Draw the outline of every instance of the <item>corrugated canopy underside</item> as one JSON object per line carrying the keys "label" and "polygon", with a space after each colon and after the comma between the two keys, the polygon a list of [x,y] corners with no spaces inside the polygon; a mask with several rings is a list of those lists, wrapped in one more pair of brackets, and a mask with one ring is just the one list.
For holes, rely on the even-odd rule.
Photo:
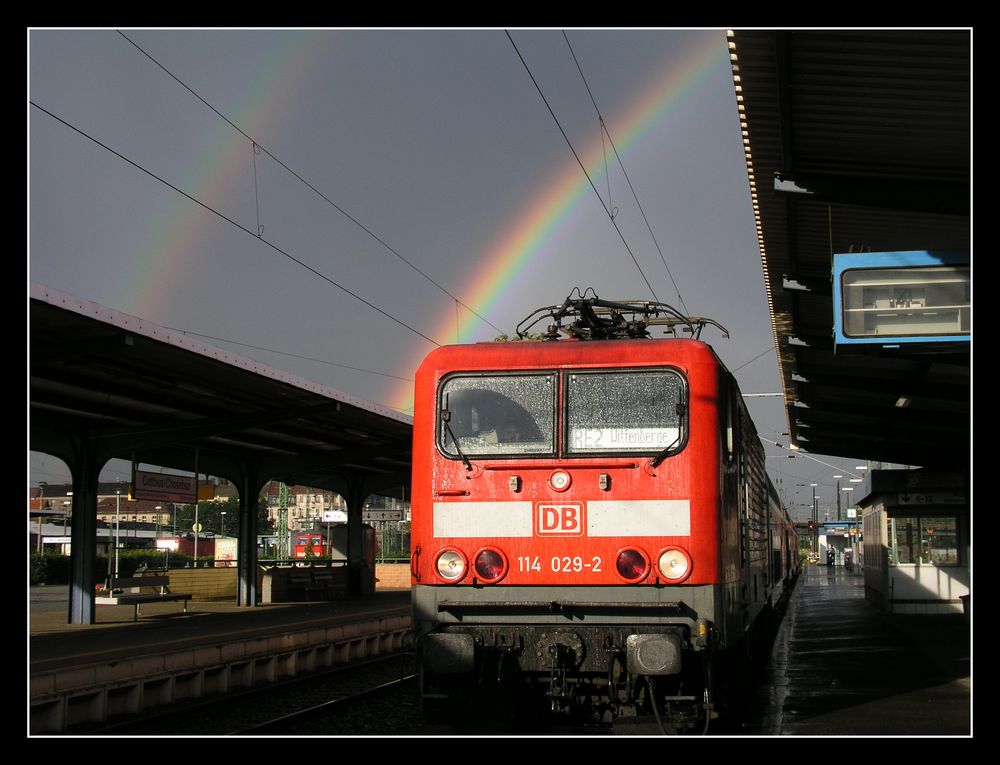
{"label": "corrugated canopy underside", "polygon": [[191,470],[197,449],[198,471],[235,479],[240,461],[252,460],[273,472],[266,477],[323,488],[341,489],[346,477],[397,487],[409,482],[412,430],[410,418],[131,316],[33,284],[30,305],[30,448],[66,458],[80,439],[93,439],[102,455]]}
{"label": "corrugated canopy underside", "polygon": [[[792,444],[811,452],[915,465],[959,465],[968,460],[971,410],[968,349],[927,353],[904,351],[833,352],[832,253],[970,248],[971,33],[967,31],[818,30],[814,31],[733,31],[729,35],[735,86]],[[911,402],[903,409],[896,403],[904,397]]]}

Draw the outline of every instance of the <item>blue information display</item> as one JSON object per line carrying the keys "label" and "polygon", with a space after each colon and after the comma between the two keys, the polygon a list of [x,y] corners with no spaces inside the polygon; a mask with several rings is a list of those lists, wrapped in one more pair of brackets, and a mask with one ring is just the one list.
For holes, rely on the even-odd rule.
{"label": "blue information display", "polygon": [[970,338],[971,304],[971,274],[969,252],[965,251],[917,251],[834,254],[833,293],[835,340],[836,346],[873,345],[888,347],[919,343],[968,342]]}

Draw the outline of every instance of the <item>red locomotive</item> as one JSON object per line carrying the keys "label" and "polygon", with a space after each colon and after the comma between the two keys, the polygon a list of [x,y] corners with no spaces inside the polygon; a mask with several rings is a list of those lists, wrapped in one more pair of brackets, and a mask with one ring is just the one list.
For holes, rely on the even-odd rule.
{"label": "red locomotive", "polygon": [[727,691],[761,641],[778,599],[798,571],[796,532],[765,474],[763,452],[735,381],[709,346],[698,339],[647,339],[650,325],[689,329],[695,338],[709,320],[682,317],[660,303],[610,303],[594,297],[569,298],[563,305],[540,309],[520,326],[552,317],[546,339],[444,347],[429,354],[416,374],[412,495],[412,589],[424,705],[474,709],[503,698],[520,710],[566,713],[574,718],[619,724],[648,719],[665,731],[707,730],[708,721],[727,709]]}

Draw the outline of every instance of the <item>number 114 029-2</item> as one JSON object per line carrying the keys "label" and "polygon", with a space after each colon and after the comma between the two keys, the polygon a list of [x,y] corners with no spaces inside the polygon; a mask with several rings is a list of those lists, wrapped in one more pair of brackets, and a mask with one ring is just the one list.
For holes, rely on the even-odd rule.
{"label": "number 114 029-2", "polygon": [[[602,572],[602,561],[600,556],[594,556],[588,559],[581,556],[553,556],[548,562],[551,573],[576,573],[587,571],[598,573]],[[539,556],[518,556],[518,572],[542,572],[542,562]]]}

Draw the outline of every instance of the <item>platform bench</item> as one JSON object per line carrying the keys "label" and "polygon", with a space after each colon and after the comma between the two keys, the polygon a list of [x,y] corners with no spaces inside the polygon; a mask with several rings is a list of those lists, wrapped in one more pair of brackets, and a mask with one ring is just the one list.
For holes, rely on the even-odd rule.
{"label": "platform bench", "polygon": [[304,591],[307,601],[311,602],[313,593],[317,593],[329,600],[332,594],[332,572],[328,575],[318,572],[323,571],[310,568],[294,568],[290,574],[290,582],[293,587]]}
{"label": "platform bench", "polygon": [[[145,577],[119,577],[110,579],[110,590],[105,591],[106,595],[96,595],[94,604],[101,605],[134,605],[134,621],[138,620],[141,604],[174,601],[183,601],[184,612],[187,613],[187,603],[192,598],[191,594],[168,592],[169,576],[147,576]],[[140,594],[139,588],[148,587],[158,588],[159,592]]]}

